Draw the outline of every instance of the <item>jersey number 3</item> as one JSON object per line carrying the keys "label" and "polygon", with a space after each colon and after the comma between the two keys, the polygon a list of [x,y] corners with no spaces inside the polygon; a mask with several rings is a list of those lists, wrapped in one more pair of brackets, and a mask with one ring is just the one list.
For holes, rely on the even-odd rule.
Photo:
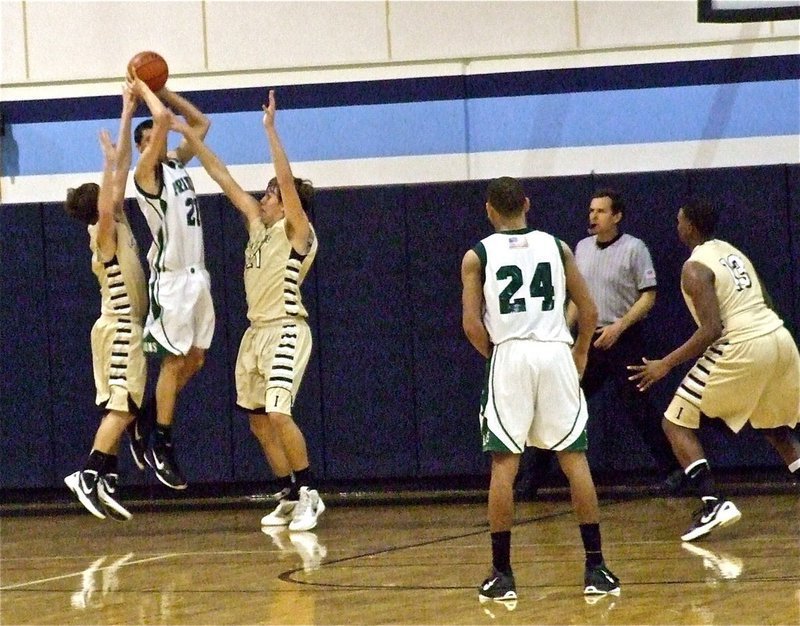
{"label": "jersey number 3", "polygon": [[[527,310],[525,297],[514,297],[523,285],[523,277],[521,269],[515,265],[504,265],[497,270],[496,279],[501,280],[511,279],[499,295],[499,306],[501,314],[505,314],[523,312]],[[551,266],[549,262],[542,262],[537,264],[530,285],[530,297],[535,298],[542,298],[541,311],[549,311],[554,309],[554,297],[555,291],[552,283]]]}

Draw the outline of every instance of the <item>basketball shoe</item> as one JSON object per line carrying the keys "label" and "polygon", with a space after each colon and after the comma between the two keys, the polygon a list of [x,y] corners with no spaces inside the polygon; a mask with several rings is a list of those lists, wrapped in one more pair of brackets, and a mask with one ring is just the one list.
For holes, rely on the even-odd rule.
{"label": "basketball shoe", "polygon": [[291,500],[281,499],[275,509],[270,513],[261,518],[261,526],[274,527],[288,526],[292,521],[299,501]]}
{"label": "basketball shoe", "polygon": [[100,501],[98,491],[98,475],[96,471],[90,470],[77,471],[64,478],[64,482],[88,511],[100,519],[105,519],[106,516],[104,508]]}
{"label": "basketball shoe", "polygon": [[126,428],[129,441],[129,449],[134,462],[139,470],[144,470],[146,462],[145,454],[147,446],[147,442],[139,429],[139,419],[134,419]]}
{"label": "basketball shoe", "polygon": [[492,573],[479,587],[479,601],[482,603],[491,601],[500,602],[512,602],[516,603],[517,597],[513,573],[505,574],[493,568]]}
{"label": "basketball shoe", "polygon": [[108,473],[101,476],[98,482],[98,493],[99,499],[109,517],[117,521],[129,521],[133,515],[115,499],[116,490],[118,482],[118,474],[114,473]]}
{"label": "basketball shoe", "polygon": [[619,579],[610,571],[603,562],[599,567],[586,567],[584,578],[584,595],[603,595],[607,594],[620,595],[620,589]]}
{"label": "basketball shoe", "polygon": [[325,510],[325,506],[321,498],[316,490],[304,486],[299,489],[299,500],[294,510],[294,514],[289,526],[289,531],[307,531],[316,527],[318,518]]}
{"label": "basketball shoe", "polygon": [[145,456],[146,463],[153,469],[158,480],[168,487],[177,490],[182,490],[186,489],[188,485],[178,466],[174,456],[174,449],[172,444],[155,444]]}
{"label": "basketball shoe", "polygon": [[713,529],[717,527],[721,527],[735,523],[741,518],[741,514],[737,507],[731,502],[727,500],[715,498],[704,499],[702,507],[693,513],[693,520],[691,526],[681,537],[682,541],[692,541],[709,533]]}

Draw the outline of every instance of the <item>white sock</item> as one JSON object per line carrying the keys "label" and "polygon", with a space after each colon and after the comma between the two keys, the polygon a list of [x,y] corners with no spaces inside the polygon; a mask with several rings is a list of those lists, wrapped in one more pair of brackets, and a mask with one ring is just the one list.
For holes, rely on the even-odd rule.
{"label": "white sock", "polygon": [[788,465],[788,467],[789,471],[793,473],[798,472],[799,469],[800,471],[800,458],[798,458],[792,463]]}
{"label": "white sock", "polygon": [[687,476],[691,476],[691,471],[696,467],[702,464],[708,465],[707,459],[703,458],[692,463],[685,468],[684,472]]}

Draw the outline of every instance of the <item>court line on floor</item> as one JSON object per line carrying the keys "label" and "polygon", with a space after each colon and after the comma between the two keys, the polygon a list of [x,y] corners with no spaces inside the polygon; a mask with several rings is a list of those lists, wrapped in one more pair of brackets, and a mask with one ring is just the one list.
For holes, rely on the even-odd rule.
{"label": "court line on floor", "polygon": [[[359,554],[322,562],[320,568],[336,565],[346,562],[399,551],[427,546],[472,536],[485,535],[487,531],[483,524],[481,529],[464,533],[432,539],[405,545],[393,546]],[[289,570],[278,575],[278,579],[290,583],[314,586],[331,587],[339,587],[342,585],[327,583],[320,583],[293,579],[294,574],[305,571],[304,567],[300,567]],[[567,509],[553,512],[520,520],[515,522],[515,527],[529,524],[534,522],[547,520],[572,514],[572,507]]]}
{"label": "court line on floor", "polygon": [[[69,578],[82,576],[86,570],[85,568],[77,572],[56,576],[4,586],[0,586],[0,591],[10,590],[46,583]],[[179,553],[172,553],[168,554],[128,561],[120,566],[122,567],[171,558],[181,555]],[[112,565],[101,567],[96,570],[98,573],[114,567],[113,563]]]}

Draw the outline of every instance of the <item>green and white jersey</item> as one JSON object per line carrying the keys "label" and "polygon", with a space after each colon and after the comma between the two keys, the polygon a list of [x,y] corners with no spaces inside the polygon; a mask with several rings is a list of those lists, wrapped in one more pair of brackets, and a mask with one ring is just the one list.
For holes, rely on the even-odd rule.
{"label": "green and white jersey", "polygon": [[545,232],[527,229],[497,232],[481,240],[474,249],[482,264],[485,307],[483,320],[494,346],[512,339],[529,339],[573,344],[565,317],[565,306],[567,301],[565,268],[559,240]]}
{"label": "green and white jersey", "polygon": [[204,249],[202,228],[198,204],[192,181],[183,164],[179,160],[171,159],[160,164],[162,182],[159,194],[153,195],[146,193],[136,183],[136,196],[138,204],[147,222],[154,240],[148,252],[148,259],[152,271],[151,279],[164,271],[175,271],[188,268],[204,268]]}

